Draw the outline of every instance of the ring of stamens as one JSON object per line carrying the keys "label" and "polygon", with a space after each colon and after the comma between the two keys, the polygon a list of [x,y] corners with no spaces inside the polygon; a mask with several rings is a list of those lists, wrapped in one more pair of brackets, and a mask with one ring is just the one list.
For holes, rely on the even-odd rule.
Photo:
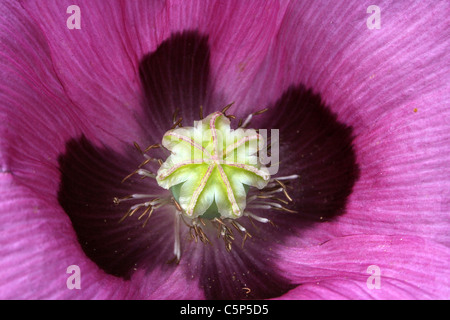
{"label": "ring of stamens", "polygon": [[[238,220],[243,217],[247,217],[255,229],[257,228],[254,222],[275,224],[270,220],[258,215],[254,211],[275,210],[291,213],[297,212],[286,207],[293,201],[288,192],[290,181],[298,179],[299,175],[294,175],[272,178],[268,175],[266,184],[261,190],[250,188],[247,195],[245,208],[240,208],[233,196],[231,185],[222,166],[225,162],[217,156],[218,149],[216,132],[212,130],[213,147],[211,152],[207,150],[201,145],[191,139],[170,131],[166,135],[183,141],[207,155],[210,163],[200,184],[204,188],[208,179],[216,168],[226,188],[233,213],[227,216],[216,216],[210,219],[202,218],[201,214],[194,214],[195,204],[202,191],[201,189],[194,190],[188,206],[183,207],[173,194],[164,196],[152,194],[133,194],[120,198],[116,197],[112,200],[117,205],[123,202],[133,200],[147,200],[131,206],[126,213],[119,221],[119,223],[139,212],[138,221],[147,216],[141,227],[146,226],[152,214],[162,207],[167,206],[174,207],[174,261],[179,262],[181,255],[180,223],[183,223],[189,229],[189,238],[196,243],[201,242],[207,245],[212,243],[205,230],[216,229],[218,238],[223,238],[225,248],[229,253],[232,249],[232,244],[236,238],[235,231],[242,237],[242,249],[246,241],[253,237],[250,233]],[[134,147],[144,158],[143,162],[131,173],[123,179],[122,183],[133,176],[138,174],[142,179],[149,178],[157,180],[167,178],[183,166],[203,163],[205,159],[195,159],[177,164],[164,172],[160,172],[164,161],[147,154],[155,149],[166,148],[163,144],[153,144],[142,150],[138,143],[134,142]],[[223,152],[225,157],[252,139],[259,139],[258,133],[245,137],[228,146]],[[257,175],[264,175],[258,167],[245,164],[226,161],[227,166],[245,170]],[[221,112],[217,112],[209,116],[210,127],[214,129],[215,121],[222,116],[228,119],[236,119],[234,115],[227,115],[226,111],[234,104],[232,103],[223,108]],[[238,128],[245,128],[250,124],[253,117],[266,112],[267,108],[248,115],[245,119],[239,119]],[[182,117],[178,116],[179,110],[177,109],[173,116],[171,130],[182,127]],[[200,106],[199,118],[203,120],[203,107]],[[151,169],[152,166],[159,166],[156,171]]]}

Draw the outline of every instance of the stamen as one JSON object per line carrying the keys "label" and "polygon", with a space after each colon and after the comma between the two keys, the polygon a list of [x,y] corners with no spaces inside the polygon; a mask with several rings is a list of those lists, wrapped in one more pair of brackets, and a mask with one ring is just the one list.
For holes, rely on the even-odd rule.
{"label": "stamen", "polygon": [[269,205],[251,205],[247,206],[247,208],[252,209],[265,209],[267,210],[273,208]]}
{"label": "stamen", "polygon": [[198,227],[197,220],[199,219],[195,219],[193,220],[193,224],[192,226],[194,230],[195,234],[200,240],[202,242],[206,244],[211,243],[209,239],[203,231],[201,227],[199,225]]}
{"label": "stamen", "polygon": [[246,211],[245,214],[246,215],[257,221],[261,223],[266,223],[270,221],[269,219],[260,217],[250,212]]}
{"label": "stamen", "polygon": [[197,218],[199,222],[200,221],[203,226],[206,226],[206,222],[205,224],[204,220],[199,217]]}
{"label": "stamen", "polygon": [[130,208],[129,215],[127,216],[131,217],[135,212],[139,210],[140,207],[135,207],[137,208]]}
{"label": "stamen", "polygon": [[235,102],[231,102],[231,103],[227,105],[222,109],[221,113],[223,114],[227,113],[225,112],[228,111],[234,103]]}
{"label": "stamen", "polygon": [[155,162],[158,162],[158,159],[148,156],[150,155],[144,154],[143,156],[148,160]]}
{"label": "stamen", "polygon": [[146,165],[151,161],[153,160],[150,158],[148,158],[142,162],[138,167],[139,168],[140,168]]}
{"label": "stamen", "polygon": [[151,207],[151,209],[149,213],[148,212],[148,216],[144,222],[145,223],[141,226],[144,228],[149,220],[154,210],[154,207]]}
{"label": "stamen", "polygon": [[259,115],[269,110],[269,108],[265,108],[263,109],[253,113],[253,115]]}
{"label": "stamen", "polygon": [[131,217],[139,208],[132,209],[130,208],[127,212],[118,222],[119,223],[123,222],[125,219],[126,218],[130,216]]}
{"label": "stamen", "polygon": [[176,120],[178,116],[179,110],[178,106],[173,114],[172,119],[172,123],[176,123]]}
{"label": "stamen", "polygon": [[150,207],[147,207],[144,211],[138,218],[138,220],[142,220],[140,219],[147,214],[152,208],[153,210],[153,206],[148,206]]}
{"label": "stamen", "polygon": [[264,191],[264,195],[265,193],[266,195],[278,193],[283,191],[283,188],[279,188],[269,191]]}
{"label": "stamen", "polygon": [[139,153],[143,155],[144,154],[137,142],[133,142],[134,146],[137,150]]}
{"label": "stamen", "polygon": [[272,198],[272,199],[280,202],[286,205],[290,204],[288,203],[290,202],[276,197],[274,198]]}
{"label": "stamen", "polygon": [[245,232],[241,247],[242,248],[244,248],[245,242],[247,238],[252,238],[252,235],[250,233],[246,232]]}
{"label": "stamen", "polygon": [[131,173],[124,178],[121,182],[122,183],[123,183],[128,179],[135,174],[136,174],[139,169],[137,169]]}
{"label": "stamen", "polygon": [[181,116],[178,120],[178,121],[175,122],[171,128],[172,129],[174,129],[178,126],[182,127],[180,126],[182,126],[181,124],[183,119]]}
{"label": "stamen", "polygon": [[283,192],[287,199],[292,202],[293,200],[289,195],[286,190],[287,189],[283,189]]}
{"label": "stamen", "polygon": [[142,152],[145,153],[152,149],[160,148],[162,146],[159,144],[154,144],[149,146]]}
{"label": "stamen", "polygon": [[292,175],[288,176],[278,177],[275,179],[281,181],[284,180],[290,180],[299,178],[299,175]]}
{"label": "stamen", "polygon": [[174,253],[176,260],[177,263],[179,263],[181,255],[180,233],[180,220],[181,212],[177,211],[175,212],[174,231]]}
{"label": "stamen", "polygon": [[286,189],[286,185],[279,180],[277,179],[273,179],[284,189]]}
{"label": "stamen", "polygon": [[283,192],[287,199],[292,202],[293,201],[292,199],[287,192],[287,190],[285,189],[287,189],[286,185],[279,180],[277,179],[274,180],[283,188]]}
{"label": "stamen", "polygon": [[215,218],[214,221],[218,222],[220,225],[225,226],[225,223],[219,218]]}
{"label": "stamen", "polygon": [[280,207],[282,208],[275,208],[273,209],[278,210],[285,211],[291,213],[298,213],[297,211],[288,209],[284,207]]}
{"label": "stamen", "polygon": [[243,123],[240,127],[245,128],[246,128],[248,124],[249,124],[253,117],[253,114],[249,114]]}
{"label": "stamen", "polygon": [[200,105],[199,118],[201,120],[203,120],[204,116],[203,118],[203,105]]}
{"label": "stamen", "polygon": [[253,117],[253,116],[262,114],[268,110],[270,110],[267,108],[265,108],[263,109],[253,113],[249,114],[243,123],[240,119],[238,127],[246,128],[250,123]]}
{"label": "stamen", "polygon": [[201,227],[198,227],[198,229],[200,233],[200,239],[203,243],[208,244],[210,244],[211,243],[209,239],[203,231]]}
{"label": "stamen", "polygon": [[252,236],[248,233],[245,233],[242,243],[241,247],[243,250],[245,242],[249,235],[250,237]]}
{"label": "stamen", "polygon": [[190,235],[193,240],[197,243],[197,237],[195,233],[194,231],[193,233],[193,228],[190,227],[189,230]]}
{"label": "stamen", "polygon": [[152,178],[156,178],[156,174],[153,173],[145,169],[138,169],[136,173],[143,176]]}
{"label": "stamen", "polygon": [[175,199],[175,198],[172,197],[171,199],[175,206],[178,211],[181,212],[183,211],[180,205]]}
{"label": "stamen", "polygon": [[128,210],[124,216],[117,222],[120,223],[125,220],[128,216],[130,212],[130,210]]}
{"label": "stamen", "polygon": [[246,229],[236,221],[232,221],[231,223],[233,226],[234,227],[239,231],[240,231],[244,233],[246,232]]}
{"label": "stamen", "polygon": [[[287,207],[294,199],[287,193],[290,181],[299,178],[297,174],[271,178],[267,168],[260,162],[254,165],[247,157],[257,157],[262,144],[269,149],[273,146],[269,139],[266,144],[258,129],[244,129],[234,130],[230,128],[231,119],[237,119],[234,115],[227,115],[228,110],[233,106],[233,102],[224,107],[221,112],[215,112],[204,119],[203,104],[199,107],[200,126],[191,127],[187,129],[202,130],[200,136],[181,129],[183,117],[179,115],[180,109],[176,108],[172,118],[172,127],[164,136],[161,144],[152,144],[143,150],[137,142],[133,142],[134,147],[144,158],[137,168],[121,181],[124,182],[135,174],[145,178],[155,179],[160,186],[173,192],[169,197],[153,194],[136,193],[120,198],[116,197],[112,200],[117,205],[125,201],[145,199],[143,203],[133,204],[119,221],[120,222],[140,211],[137,220],[145,220],[141,227],[145,227],[153,213],[162,206],[171,205],[175,213],[174,222],[174,261],[179,262],[181,255],[181,221],[188,229],[190,238],[196,242],[201,242],[206,245],[212,243],[208,236],[208,228],[217,228],[217,237],[223,239],[226,251],[230,252],[235,239],[234,228],[242,238],[241,248],[252,235],[238,220],[242,216],[247,216],[254,228],[258,229],[254,222],[275,224],[270,220],[252,213],[251,210],[275,210],[296,213]],[[224,190],[220,197],[214,196],[215,201],[222,201],[214,205],[221,210],[211,219],[211,208],[196,205],[210,198],[218,190]],[[246,128],[255,116],[263,114],[268,107],[250,114],[244,119],[239,119],[238,128]],[[163,148],[171,153],[166,160],[159,159],[147,154],[151,149]],[[174,187],[187,176],[192,176],[190,191],[183,189],[183,197],[180,197],[180,189]],[[250,173],[258,181],[251,185],[246,193],[237,192]],[[256,149],[241,148],[256,139]],[[156,174],[146,168],[154,167],[157,162],[160,167]],[[233,151],[236,160],[232,163],[228,158]],[[230,135],[233,140],[222,139],[224,135]],[[181,152],[174,148],[179,143],[184,143],[180,146]],[[282,199],[281,192],[287,199]]]}
{"label": "stamen", "polygon": [[156,197],[159,195],[149,194],[134,194],[130,195],[131,198],[128,198],[130,199],[132,198],[133,199],[142,199],[147,198]]}

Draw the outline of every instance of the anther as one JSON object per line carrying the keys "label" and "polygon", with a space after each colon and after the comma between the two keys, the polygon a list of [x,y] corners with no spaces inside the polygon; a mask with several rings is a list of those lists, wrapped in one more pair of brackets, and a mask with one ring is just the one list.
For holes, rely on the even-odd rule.
{"label": "anther", "polygon": [[133,142],[134,146],[140,154],[143,154],[143,152],[137,142]]}
{"label": "anther", "polygon": [[298,213],[297,211],[288,209],[284,207],[280,206],[282,207],[276,208],[273,209],[278,210],[285,211],[291,213]]}
{"label": "anther", "polygon": [[144,211],[138,218],[138,220],[142,220],[140,219],[145,216],[152,208],[153,210],[153,206],[148,206]]}
{"label": "anther", "polygon": [[175,206],[177,210],[181,212],[183,211],[180,205],[175,199],[175,198],[172,197],[171,199]]}
{"label": "anther", "polygon": [[289,195],[286,190],[287,189],[283,189],[283,192],[287,199],[292,202],[293,200]]}
{"label": "anther", "polygon": [[149,146],[142,152],[145,153],[152,149],[160,148],[162,146],[159,144],[153,144]]}
{"label": "anther", "polygon": [[268,108],[264,108],[264,109],[257,111],[248,115],[246,119],[242,123],[242,119],[240,119],[238,127],[246,128],[250,123],[253,117],[253,116],[262,114],[263,113],[269,110]]}
{"label": "anther", "polygon": [[134,206],[130,208],[131,212],[130,210],[129,217],[130,217],[142,207],[144,205],[136,205],[138,206]]}
{"label": "anther", "polygon": [[138,167],[139,168],[143,167],[144,166],[149,163],[149,162],[153,159],[149,158],[147,159],[141,163]]}
{"label": "anther", "polygon": [[121,182],[122,183],[123,183],[127,180],[132,176],[137,173],[137,171],[140,169],[137,169],[131,173],[124,178]]}
{"label": "anther", "polygon": [[179,112],[179,108],[177,107],[174,113],[173,112],[172,122],[175,123]]}
{"label": "anther", "polygon": [[245,232],[242,242],[241,247],[243,250],[245,243],[245,242],[247,239],[248,238],[252,238],[251,234],[247,232]]}
{"label": "anther", "polygon": [[197,218],[203,226],[206,226],[206,223],[203,221],[204,220],[199,217]]}
{"label": "anther", "polygon": [[214,222],[215,221],[224,226],[225,226],[225,223],[219,218],[214,218]]}
{"label": "anther", "polygon": [[288,194],[286,189],[287,189],[286,185],[279,180],[277,179],[274,180],[283,188],[283,192],[287,199],[292,202],[294,200],[288,195],[290,194]]}
{"label": "anther", "polygon": [[235,102],[231,102],[231,103],[227,105],[222,109],[221,113],[223,114],[227,113],[225,112],[228,111],[234,103]]}
{"label": "anther", "polygon": [[203,116],[203,105],[200,105],[199,118],[201,121],[204,117]]}
{"label": "anther", "polygon": [[128,210],[124,216],[117,222],[120,223],[126,219],[128,217],[130,210]]}
{"label": "anther", "polygon": [[269,110],[268,108],[265,108],[263,109],[253,113],[253,115],[259,115]]}
{"label": "anther", "polygon": [[144,228],[149,220],[153,212],[154,208],[152,206],[151,209],[149,213],[148,212],[148,216],[144,222],[145,223],[141,226]]}
{"label": "anther", "polygon": [[175,129],[177,126],[181,126],[182,121],[183,119],[181,116],[173,125],[171,128],[171,129]]}

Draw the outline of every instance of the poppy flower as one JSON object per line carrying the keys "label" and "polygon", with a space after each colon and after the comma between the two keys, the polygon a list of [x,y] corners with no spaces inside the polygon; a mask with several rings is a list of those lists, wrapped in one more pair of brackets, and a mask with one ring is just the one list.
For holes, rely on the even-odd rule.
{"label": "poppy flower", "polygon": [[[449,210],[450,162],[449,125],[448,3],[378,1],[378,28],[369,28],[370,6],[359,1],[338,3],[297,1],[265,1],[257,4],[238,1],[77,1],[75,9],[70,1],[2,1],[1,10],[0,217],[1,222],[0,297],[10,299],[442,299],[449,298]],[[279,132],[278,140],[270,136],[263,142],[279,152],[279,162],[250,164],[260,149],[258,144],[249,155],[238,150],[261,132]],[[217,142],[217,128],[235,135],[238,143],[219,147],[179,135],[181,129],[193,133],[197,127],[209,129],[210,141]],[[175,137],[211,157],[199,163],[170,156],[180,154],[170,139]],[[221,164],[218,154],[232,152],[240,162]],[[69,27],[72,12],[77,12],[77,28]],[[277,172],[266,172],[275,164]]]}

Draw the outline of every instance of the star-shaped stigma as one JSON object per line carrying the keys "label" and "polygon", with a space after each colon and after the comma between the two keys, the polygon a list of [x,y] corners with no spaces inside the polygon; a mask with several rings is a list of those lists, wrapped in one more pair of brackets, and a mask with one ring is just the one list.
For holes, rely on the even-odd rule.
{"label": "star-shaped stigma", "polygon": [[235,219],[241,217],[245,211],[247,193],[250,187],[264,188],[271,178],[268,169],[259,162],[258,153],[265,145],[264,139],[256,130],[239,128],[235,130],[230,129],[230,120],[221,112],[215,112],[204,119],[195,122],[193,127],[183,127],[170,130],[163,136],[162,145],[172,153],[161,166],[157,173],[156,179],[158,184],[165,189],[170,189],[175,199],[179,204],[184,215],[190,218],[202,217],[207,219],[222,218]]}

